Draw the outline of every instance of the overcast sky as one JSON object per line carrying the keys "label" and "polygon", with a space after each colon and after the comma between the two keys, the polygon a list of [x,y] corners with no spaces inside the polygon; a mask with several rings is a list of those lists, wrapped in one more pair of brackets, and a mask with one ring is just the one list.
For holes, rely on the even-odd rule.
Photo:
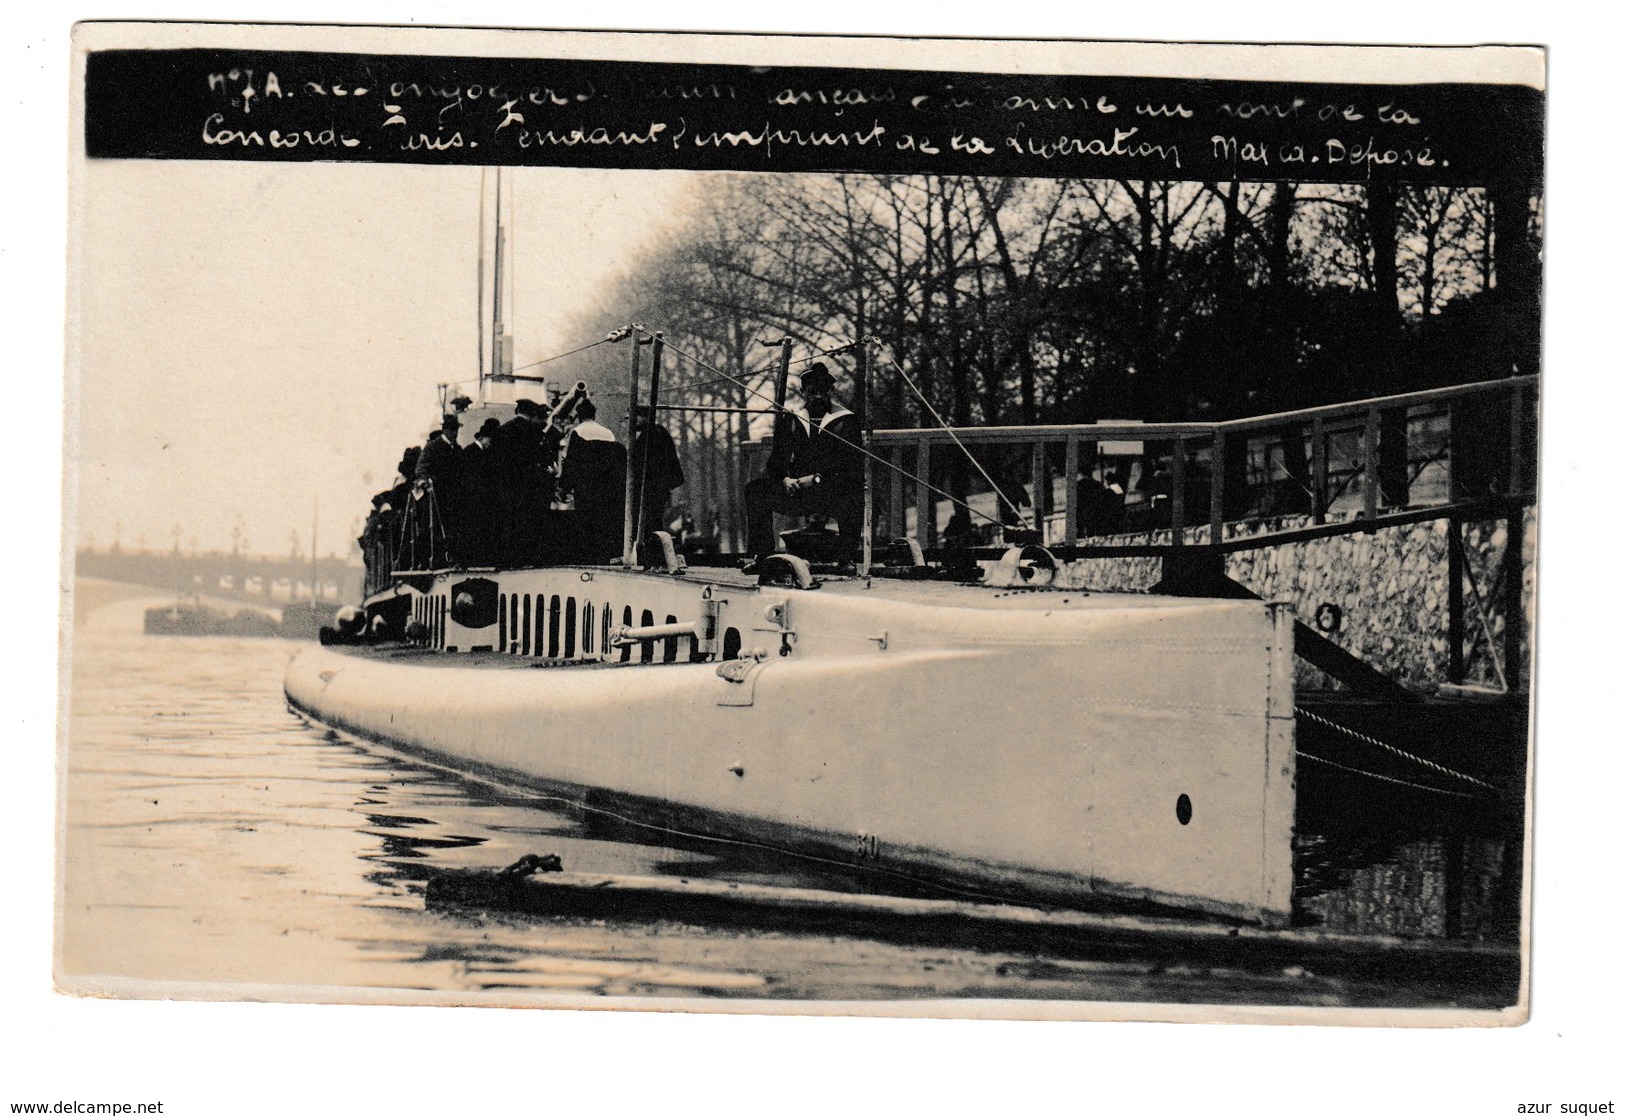
{"label": "overcast sky", "polygon": [[[106,546],[120,527],[123,546],[169,547],[179,522],[182,546],[227,547],[238,515],[252,551],[285,554],[295,529],[308,549],[314,507],[320,500],[319,546],[324,554],[347,545],[372,493],[389,484],[401,450],[436,424],[438,383],[476,376],[481,172],[478,168],[119,160],[88,162],[83,183],[79,303],[68,332],[81,345],[76,400],[71,398],[67,427],[79,436],[68,462],[78,464],[76,541]],[[694,176],[680,173],[509,168],[513,299],[509,319],[519,365],[595,340],[565,336],[566,323],[682,208]]]}

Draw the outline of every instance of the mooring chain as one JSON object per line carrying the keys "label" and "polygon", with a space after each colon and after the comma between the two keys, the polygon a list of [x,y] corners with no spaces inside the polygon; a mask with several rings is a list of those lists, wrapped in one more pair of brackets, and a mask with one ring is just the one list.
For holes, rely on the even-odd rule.
{"label": "mooring chain", "polygon": [[1501,789],[1492,784],[1411,753],[1324,717],[1299,707],[1294,707],[1298,716],[1393,754],[1439,774],[1460,780],[1500,796],[1505,794]]}

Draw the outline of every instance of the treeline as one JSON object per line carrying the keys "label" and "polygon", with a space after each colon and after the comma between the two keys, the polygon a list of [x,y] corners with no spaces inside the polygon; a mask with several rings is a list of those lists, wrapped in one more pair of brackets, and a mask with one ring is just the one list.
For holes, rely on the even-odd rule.
{"label": "treeline", "polygon": [[[871,339],[869,421],[876,429],[933,425],[932,409],[956,426],[1069,423],[1116,418],[1173,421],[1239,417],[1537,370],[1540,201],[1529,184],[1485,188],[1364,185],[1122,181],[812,174],[699,178],[693,212],[600,296],[601,312],[575,325],[588,338],[633,321],[666,331],[665,400],[701,407],[762,407],[770,397],[775,355],[758,341],[790,334],[802,356],[862,338]],[[719,410],[667,414],[690,477],[683,498],[705,532],[718,525],[724,545],[737,543],[740,441],[766,432],[767,420]],[[850,404],[853,357],[832,360]]]}

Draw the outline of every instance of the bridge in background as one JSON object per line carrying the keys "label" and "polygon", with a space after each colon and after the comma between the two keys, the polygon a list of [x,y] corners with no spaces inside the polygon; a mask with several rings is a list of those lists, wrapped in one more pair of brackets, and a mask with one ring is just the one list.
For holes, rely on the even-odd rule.
{"label": "bridge in background", "polygon": [[362,568],[334,555],[314,561],[216,552],[185,554],[178,551],[145,551],[110,548],[78,550],[74,574],[152,587],[179,595],[193,593],[230,598],[271,607],[313,600],[312,583],[316,585],[315,600],[330,604],[358,598]]}

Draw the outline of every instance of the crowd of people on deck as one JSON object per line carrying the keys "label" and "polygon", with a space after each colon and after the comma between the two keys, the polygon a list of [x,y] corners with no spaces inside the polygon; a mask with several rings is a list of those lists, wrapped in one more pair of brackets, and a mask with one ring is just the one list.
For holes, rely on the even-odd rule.
{"label": "crowd of people on deck", "polygon": [[[393,486],[376,494],[361,539],[369,595],[388,585],[391,571],[606,563],[622,557],[629,537],[639,552],[672,523],[671,496],[685,481],[676,444],[650,407],[639,407],[630,452],[598,418],[596,406],[581,386],[550,410],[529,399],[518,399],[507,422],[488,416],[465,444],[461,437],[467,398],[457,398],[424,444],[404,450]],[[775,515],[810,517],[836,529],[801,531],[790,547],[824,551],[826,561],[851,564],[860,554],[864,510],[864,456],[860,419],[835,399],[835,377],[822,362],[812,363],[800,377],[801,410],[779,406],[765,471],[743,487],[747,553],[736,557],[747,570],[780,548]],[[1174,486],[1166,464],[1143,464],[1137,482],[1131,464],[1119,459],[1101,472],[1083,472],[1070,496],[1080,535],[1099,536],[1168,526]],[[1003,538],[1042,537],[1023,473],[1029,460],[996,456],[983,459],[1000,504],[998,519],[979,527],[966,507],[956,508],[942,534],[950,565],[968,566],[969,558],[954,559],[1000,534]],[[673,540],[685,554],[715,556],[720,550],[715,531],[703,536],[685,514]],[[1186,478],[1184,505],[1198,508],[1210,499],[1200,478]]]}
{"label": "crowd of people on deck", "polygon": [[[580,391],[550,411],[531,399],[518,399],[508,421],[487,417],[465,445],[461,436],[467,399],[457,399],[424,444],[403,451],[394,485],[375,495],[360,543],[367,563],[369,594],[387,585],[391,571],[608,562],[622,556],[626,535],[628,471],[631,476],[634,543],[641,547],[654,531],[666,529],[672,493],[684,483],[683,468],[671,434],[657,422],[652,408],[640,407],[630,452],[599,419],[595,403]],[[800,378],[804,412],[783,409],[775,425],[773,446],[764,475],[746,485],[744,495],[750,561],[777,550],[774,515],[813,516],[833,522],[841,562],[855,559],[860,544],[863,510],[863,462],[858,418],[834,399],[835,378],[822,363],[813,363]]]}
{"label": "crowd of people on deck", "polygon": [[465,445],[461,438],[466,400],[456,400],[423,445],[406,448],[399,462],[395,485],[375,495],[360,543],[369,568],[369,592],[385,584],[391,569],[437,569],[453,567],[505,567],[572,562],[601,563],[622,555],[626,520],[624,499],[629,468],[633,479],[634,513],[644,535],[663,528],[672,492],[684,483],[682,466],[670,433],[656,421],[650,408],[641,408],[630,453],[598,419],[596,405],[583,393],[551,412],[531,399],[517,400],[511,419],[486,418]]}

